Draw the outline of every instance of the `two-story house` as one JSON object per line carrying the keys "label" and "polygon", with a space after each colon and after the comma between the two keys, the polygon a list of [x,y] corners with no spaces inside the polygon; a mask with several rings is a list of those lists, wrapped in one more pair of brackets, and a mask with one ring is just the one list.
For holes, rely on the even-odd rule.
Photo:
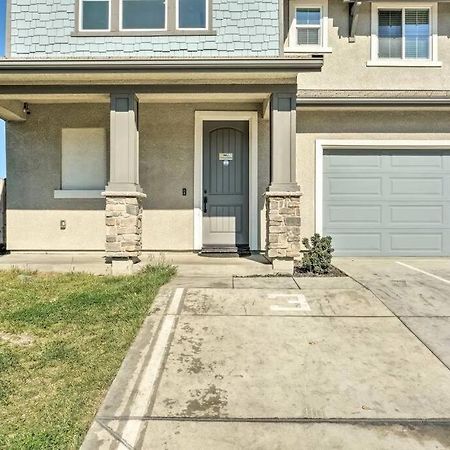
{"label": "two-story house", "polygon": [[142,0],[8,0],[7,57],[0,62],[0,117],[7,120],[7,244],[10,251],[85,251],[106,249],[107,258],[120,262],[137,258],[142,250],[178,250],[211,252],[266,251],[277,269],[291,270],[292,259],[300,255],[300,240],[316,231],[332,235],[338,255],[450,255],[450,136],[449,124],[450,42],[450,4],[443,2],[348,2],[341,0]]}

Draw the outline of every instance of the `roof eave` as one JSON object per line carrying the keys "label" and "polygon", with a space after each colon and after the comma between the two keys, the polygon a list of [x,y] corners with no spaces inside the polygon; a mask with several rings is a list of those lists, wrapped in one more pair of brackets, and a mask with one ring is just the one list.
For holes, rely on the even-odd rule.
{"label": "roof eave", "polygon": [[123,72],[132,71],[184,71],[188,72],[205,71],[274,71],[295,72],[295,71],[320,69],[323,64],[323,55],[311,55],[310,57],[296,58],[252,58],[206,59],[135,59],[131,60],[121,59],[95,59],[90,60],[72,59],[4,59],[0,61],[0,72],[98,72],[119,71]]}

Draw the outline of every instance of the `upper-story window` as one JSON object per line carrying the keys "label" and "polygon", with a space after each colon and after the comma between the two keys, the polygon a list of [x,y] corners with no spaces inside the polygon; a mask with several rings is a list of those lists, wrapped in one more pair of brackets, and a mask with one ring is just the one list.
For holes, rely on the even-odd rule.
{"label": "upper-story window", "polygon": [[327,48],[327,29],[328,19],[327,15],[328,4],[327,0],[291,0],[289,6],[289,32],[287,42],[285,49],[286,52],[327,52],[331,50]]}
{"label": "upper-story window", "polygon": [[121,0],[121,29],[126,30],[139,30],[166,29],[166,4],[165,0]]}
{"label": "upper-story window", "polygon": [[381,4],[372,6],[372,60],[369,64],[394,65],[441,65],[437,60],[437,4],[413,4],[409,5],[399,4]]}
{"label": "upper-story window", "polygon": [[207,26],[207,16],[208,12],[207,9],[207,0],[177,0],[177,29],[205,29]]}
{"label": "upper-story window", "polygon": [[142,35],[155,34],[194,34],[211,33],[211,0],[78,0],[78,22],[77,33],[86,34]]}
{"label": "upper-story window", "polygon": [[305,8],[301,7],[296,9],[295,17],[296,15],[296,23],[297,35],[296,44],[300,46],[305,45],[321,45],[321,32],[322,24],[321,26],[322,19],[321,8]]}
{"label": "upper-story window", "polygon": [[81,29],[87,31],[108,31],[110,28],[110,0],[83,0],[81,3],[80,17],[81,15]]}

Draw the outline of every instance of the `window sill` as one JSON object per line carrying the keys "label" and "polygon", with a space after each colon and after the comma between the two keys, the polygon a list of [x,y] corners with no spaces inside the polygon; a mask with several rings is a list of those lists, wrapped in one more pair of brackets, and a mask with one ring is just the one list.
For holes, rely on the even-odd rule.
{"label": "window sill", "polygon": [[54,198],[57,199],[101,199],[103,190],[73,190],[65,189],[63,190],[54,190]]}
{"label": "window sill", "polygon": [[217,35],[217,32],[212,30],[193,30],[185,29],[183,30],[168,30],[136,31],[75,31],[71,33],[71,37],[138,37],[161,36],[213,36]]}
{"label": "window sill", "polygon": [[325,53],[332,53],[332,48],[326,47],[313,47],[310,46],[306,47],[289,47],[284,49],[284,53],[294,54],[297,53],[297,54],[310,53],[320,54]]}
{"label": "window sill", "polygon": [[368,67],[442,67],[442,61],[425,61],[403,60],[370,60],[366,62]]}

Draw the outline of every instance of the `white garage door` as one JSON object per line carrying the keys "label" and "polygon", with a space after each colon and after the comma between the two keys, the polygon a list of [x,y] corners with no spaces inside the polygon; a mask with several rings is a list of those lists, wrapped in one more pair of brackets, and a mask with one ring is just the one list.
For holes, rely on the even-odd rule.
{"label": "white garage door", "polygon": [[450,151],[418,150],[373,151],[361,150],[332,151],[324,151],[323,222],[323,234],[332,236],[336,255],[433,256],[450,256]]}

